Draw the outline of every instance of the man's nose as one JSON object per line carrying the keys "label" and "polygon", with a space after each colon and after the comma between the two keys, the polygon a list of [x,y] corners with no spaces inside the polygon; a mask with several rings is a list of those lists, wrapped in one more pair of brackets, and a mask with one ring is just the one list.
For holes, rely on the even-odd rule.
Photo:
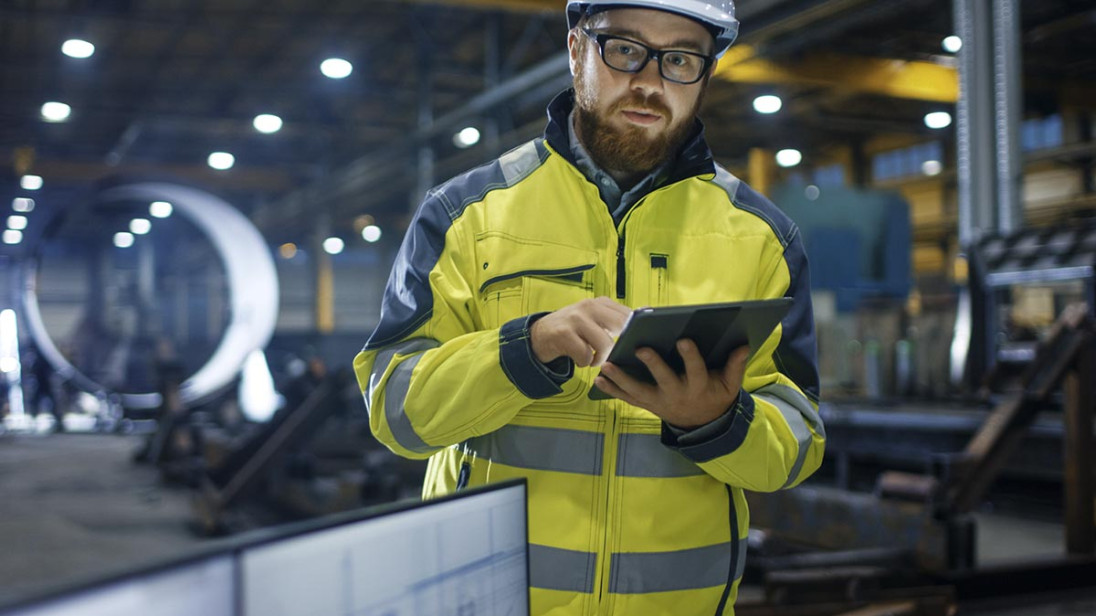
{"label": "man's nose", "polygon": [[659,66],[659,61],[652,58],[643,69],[633,75],[631,82],[632,89],[643,92],[647,95],[654,93],[661,93],[664,86]]}

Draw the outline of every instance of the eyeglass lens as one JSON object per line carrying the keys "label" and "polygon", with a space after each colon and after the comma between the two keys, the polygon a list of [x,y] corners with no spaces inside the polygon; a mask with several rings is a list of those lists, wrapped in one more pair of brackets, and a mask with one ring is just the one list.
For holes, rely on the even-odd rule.
{"label": "eyeglass lens", "polygon": [[[637,72],[642,69],[656,51],[629,40],[612,37],[604,37],[602,48],[604,61],[612,68],[628,72]],[[706,64],[703,56],[686,52],[664,51],[659,56],[661,75],[669,80],[686,83],[696,82],[701,76]]]}

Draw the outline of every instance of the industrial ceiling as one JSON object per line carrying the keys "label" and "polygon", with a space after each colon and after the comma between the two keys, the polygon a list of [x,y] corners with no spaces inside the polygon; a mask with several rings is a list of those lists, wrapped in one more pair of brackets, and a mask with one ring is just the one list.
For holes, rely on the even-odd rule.
{"label": "industrial ceiling", "polygon": [[[0,195],[5,203],[21,195],[18,177],[27,172],[43,176],[46,186],[32,196],[46,209],[89,199],[101,179],[112,176],[174,178],[214,189],[250,216],[272,242],[300,241],[320,218],[336,232],[349,232],[356,217],[367,213],[389,228],[401,228],[424,185],[440,182],[541,132],[547,100],[570,82],[564,54],[564,0],[450,0],[443,2],[380,0],[4,0],[0,5],[0,99]],[[811,166],[830,148],[864,143],[881,135],[942,135],[922,122],[926,112],[952,109],[958,94],[955,57],[940,46],[953,29],[950,0],[741,0],[742,36],[720,66],[702,111],[715,156],[733,169],[744,169],[750,148],[799,148]],[[1029,113],[1049,112],[1061,105],[1093,106],[1096,95],[1096,10],[1090,0],[1038,0],[1023,3],[1025,106]],[[352,61],[353,74],[341,80],[324,78],[318,66],[328,56]],[[95,55],[80,60],[61,54],[61,43],[74,36],[95,43]],[[785,101],[781,113],[762,117],[751,107],[756,95],[776,93]],[[46,101],[65,102],[73,111],[66,122],[44,122],[40,111]],[[277,134],[260,134],[251,123],[261,113],[277,114],[285,123]],[[460,150],[452,135],[465,126],[476,126],[484,136],[476,146]],[[213,151],[233,152],[237,164],[227,172],[209,169],[206,157]]]}

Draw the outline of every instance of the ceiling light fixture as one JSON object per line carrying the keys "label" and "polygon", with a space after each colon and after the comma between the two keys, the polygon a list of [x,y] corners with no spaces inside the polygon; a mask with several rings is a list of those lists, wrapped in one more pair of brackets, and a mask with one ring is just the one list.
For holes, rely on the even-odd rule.
{"label": "ceiling light fixture", "polygon": [[945,111],[927,113],[924,118],[924,122],[926,126],[932,129],[942,129],[950,126],[952,122],[952,118],[951,114]]}
{"label": "ceiling light fixture", "polygon": [[458,148],[465,149],[477,144],[480,140],[481,134],[477,128],[469,126],[463,129],[456,134],[453,139],[454,143]]}
{"label": "ceiling light fixture", "polygon": [[94,54],[95,46],[91,43],[85,40],[73,38],[65,41],[62,46],[62,51],[65,55],[73,58],[82,59],[87,58]]}
{"label": "ceiling light fixture", "polygon": [[118,232],[114,234],[113,241],[114,245],[119,248],[130,248],[134,243],[134,235],[128,232]]}
{"label": "ceiling light fixture", "polygon": [[328,254],[335,255],[339,254],[344,250],[345,244],[342,239],[335,237],[329,237],[323,241],[323,248]]}
{"label": "ceiling light fixture", "polygon": [[368,225],[362,231],[362,236],[364,240],[370,243],[375,243],[381,238],[382,230],[377,225]]}
{"label": "ceiling light fixture", "polygon": [[283,121],[279,116],[271,114],[260,114],[255,117],[253,121],[254,128],[261,133],[268,134],[272,134],[277,132],[283,127]]}
{"label": "ceiling light fixture", "polygon": [[763,95],[754,99],[753,106],[758,113],[765,114],[774,114],[782,109],[782,100],[779,96],[771,95]]}
{"label": "ceiling light fixture", "polygon": [[136,235],[144,235],[150,232],[151,227],[151,223],[148,219],[140,218],[136,218],[130,221],[129,230]]}
{"label": "ceiling light fixture", "polygon": [[789,168],[794,167],[800,164],[803,158],[801,152],[795,149],[784,149],[776,153],[776,161],[778,165],[784,168]]}
{"label": "ceiling light fixture", "polygon": [[155,201],[150,204],[149,211],[151,216],[158,218],[165,218],[170,217],[173,211],[173,207],[170,202],[162,201]]}
{"label": "ceiling light fixture", "polygon": [[223,152],[213,152],[208,157],[207,162],[210,167],[217,170],[227,170],[232,168],[235,163],[235,158],[231,153]]}
{"label": "ceiling light fixture", "polygon": [[328,58],[321,63],[320,70],[327,77],[333,79],[342,79],[348,77],[353,71],[353,65],[347,60],[340,58]]}
{"label": "ceiling light fixture", "polygon": [[41,189],[44,184],[43,177],[36,175],[23,175],[20,181],[20,185],[23,190],[33,191]]}
{"label": "ceiling light fixture", "polygon": [[71,107],[67,104],[61,102],[51,101],[43,104],[40,111],[42,117],[45,121],[55,123],[67,121],[71,114]]}

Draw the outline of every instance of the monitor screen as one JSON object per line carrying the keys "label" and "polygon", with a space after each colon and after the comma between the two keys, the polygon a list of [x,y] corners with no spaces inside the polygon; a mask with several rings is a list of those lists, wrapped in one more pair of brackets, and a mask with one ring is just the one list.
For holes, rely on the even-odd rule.
{"label": "monitor screen", "polygon": [[528,614],[528,575],[525,483],[521,482],[427,502],[410,509],[245,547],[240,556],[243,616],[410,616],[444,614],[487,616],[523,616]]}
{"label": "monitor screen", "polygon": [[116,615],[167,616],[234,616],[236,609],[235,558],[230,554],[176,564],[162,569],[128,575],[50,599],[8,611],[0,610],[2,616],[93,616]]}

